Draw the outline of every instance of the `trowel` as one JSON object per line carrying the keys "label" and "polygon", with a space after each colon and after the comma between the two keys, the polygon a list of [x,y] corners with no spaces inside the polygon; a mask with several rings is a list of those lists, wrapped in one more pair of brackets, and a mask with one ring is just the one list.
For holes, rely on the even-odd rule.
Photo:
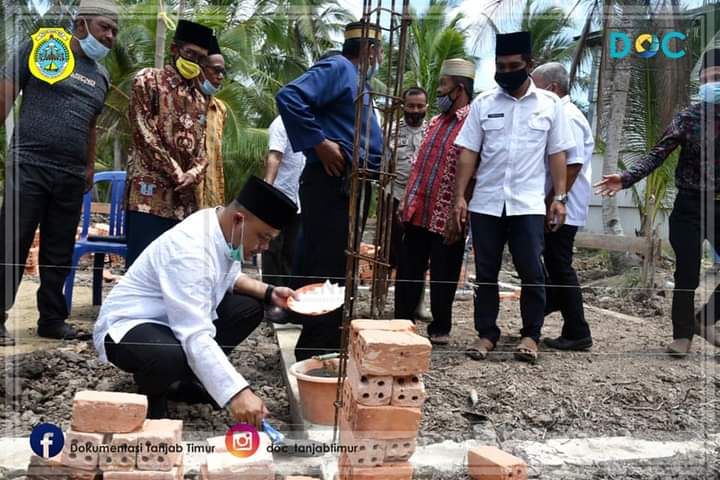
{"label": "trowel", "polygon": [[322,456],[326,453],[330,453],[325,451],[329,446],[321,442],[305,439],[296,439],[288,438],[282,433],[265,420],[262,420],[261,427],[271,440],[273,448],[273,453],[284,456],[305,457],[313,457]]}

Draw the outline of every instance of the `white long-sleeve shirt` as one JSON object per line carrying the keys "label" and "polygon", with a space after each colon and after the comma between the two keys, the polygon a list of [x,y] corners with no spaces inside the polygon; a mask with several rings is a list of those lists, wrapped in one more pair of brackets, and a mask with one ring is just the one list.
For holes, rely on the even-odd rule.
{"label": "white long-sleeve shirt", "polygon": [[223,406],[248,383],[229,361],[214,338],[216,333],[213,322],[217,317],[216,308],[241,274],[241,265],[230,258],[228,246],[220,227],[215,208],[198,211],[162,235],[147,247],[121,280],[112,290],[102,307],[94,331],[94,343],[102,361],[108,362],[103,341],[108,333],[116,344],[134,327],[143,323],[155,323],[168,326],[182,346],[190,367],[216,402]]}

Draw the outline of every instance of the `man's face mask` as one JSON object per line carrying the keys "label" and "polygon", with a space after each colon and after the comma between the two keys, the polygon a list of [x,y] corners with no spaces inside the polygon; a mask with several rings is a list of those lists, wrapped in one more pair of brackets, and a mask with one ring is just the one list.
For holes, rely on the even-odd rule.
{"label": "man's face mask", "polygon": [[230,242],[228,242],[229,255],[233,261],[238,262],[243,262],[244,258],[244,219],[240,225],[240,241],[237,247],[233,246],[234,241],[235,231],[235,224],[233,224]]}
{"label": "man's face mask", "polygon": [[86,19],[83,18],[87,35],[84,39],[77,39],[81,48],[86,56],[96,61],[102,60],[110,51],[110,49],[97,40],[90,32]]}
{"label": "man's face mask", "polygon": [[178,56],[175,62],[176,67],[181,76],[186,79],[189,80],[193,79],[199,76],[201,72],[201,68],[199,64],[188,60],[179,55]]}
{"label": "man's face mask", "polygon": [[437,97],[436,101],[437,107],[442,113],[446,113],[451,110],[454,104],[457,99],[457,97],[453,99],[450,94],[458,88],[458,86],[456,86],[446,94],[442,96]]}
{"label": "man's face mask", "polygon": [[426,115],[426,111],[414,112],[409,112],[405,111],[404,114],[405,121],[409,126],[416,127],[421,125],[423,120]]}
{"label": "man's face mask", "polygon": [[699,89],[699,95],[701,100],[706,103],[720,104],[720,82],[707,82],[709,83],[702,84]]}
{"label": "man's face mask", "polygon": [[511,93],[519,89],[527,79],[529,75],[526,68],[508,72],[497,72],[495,75],[495,80],[497,84],[507,92]]}
{"label": "man's face mask", "polygon": [[216,94],[220,89],[221,88],[215,87],[206,77],[202,83],[201,82],[200,88],[203,93],[204,94],[208,96],[212,96]]}

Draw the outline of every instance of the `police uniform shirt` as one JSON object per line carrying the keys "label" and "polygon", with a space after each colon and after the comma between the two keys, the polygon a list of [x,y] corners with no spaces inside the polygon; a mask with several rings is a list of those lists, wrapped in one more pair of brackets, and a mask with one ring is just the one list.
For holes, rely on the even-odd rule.
{"label": "police uniform shirt", "polygon": [[480,154],[480,160],[476,175],[476,185],[468,208],[470,212],[500,217],[505,209],[507,215],[546,215],[545,196],[546,156],[570,149],[575,145],[572,132],[560,100],[554,93],[537,88],[530,79],[530,86],[523,97],[516,99],[499,87],[478,96],[472,104],[469,115],[454,144]]}

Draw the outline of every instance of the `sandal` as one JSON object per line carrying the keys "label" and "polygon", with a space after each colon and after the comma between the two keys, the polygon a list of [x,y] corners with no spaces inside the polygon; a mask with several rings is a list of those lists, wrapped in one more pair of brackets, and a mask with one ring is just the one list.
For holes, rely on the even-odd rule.
{"label": "sandal", "polygon": [[686,356],[689,352],[691,348],[692,344],[692,340],[685,338],[681,338],[679,339],[674,339],[667,347],[667,353],[671,356],[678,358],[682,358]]}
{"label": "sandal", "polygon": [[528,337],[522,337],[520,342],[516,348],[515,354],[515,358],[522,361],[533,363],[537,362],[538,354],[538,345],[532,338]]}
{"label": "sandal", "polygon": [[449,335],[443,334],[430,334],[429,337],[431,344],[438,345],[448,345],[449,343]]}
{"label": "sandal", "polygon": [[469,358],[476,360],[485,360],[490,352],[495,349],[495,344],[490,340],[486,338],[480,337],[475,339],[471,346],[466,349],[466,353]]}

